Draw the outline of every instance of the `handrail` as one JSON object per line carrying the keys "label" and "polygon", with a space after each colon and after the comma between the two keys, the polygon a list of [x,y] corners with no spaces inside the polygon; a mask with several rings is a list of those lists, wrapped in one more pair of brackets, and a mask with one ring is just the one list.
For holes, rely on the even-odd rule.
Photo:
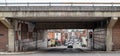
{"label": "handrail", "polygon": [[42,3],[36,2],[22,2],[14,3],[10,3],[6,2],[8,3],[0,3],[0,5],[4,5],[7,6],[12,5],[16,4],[14,5],[19,6],[23,4],[27,4],[23,6],[28,6],[34,4],[40,4],[38,5],[44,4],[48,4],[48,6],[52,6],[54,4],[70,4],[68,5],[73,6],[75,4],[84,4],[82,5],[87,4],[94,6],[97,4],[100,5],[98,4],[102,4],[107,5],[108,4],[112,6],[115,4],[120,5],[120,2],[40,2]]}

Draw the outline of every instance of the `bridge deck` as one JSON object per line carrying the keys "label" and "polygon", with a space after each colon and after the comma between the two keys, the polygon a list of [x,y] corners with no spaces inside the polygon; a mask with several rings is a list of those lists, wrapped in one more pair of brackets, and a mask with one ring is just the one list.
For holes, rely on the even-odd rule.
{"label": "bridge deck", "polygon": [[0,6],[0,12],[8,11],[6,12],[11,11],[9,12],[14,11],[48,11],[46,12],[53,11],[57,12],[56,11],[58,12],[67,11],[73,12],[74,11],[78,11],[76,12],[80,11],[83,12],[81,11],[86,12],[84,11],[88,12],[92,12],[96,11],[100,12],[98,11],[102,12],[100,11],[105,12],[115,12],[120,11],[120,6]]}

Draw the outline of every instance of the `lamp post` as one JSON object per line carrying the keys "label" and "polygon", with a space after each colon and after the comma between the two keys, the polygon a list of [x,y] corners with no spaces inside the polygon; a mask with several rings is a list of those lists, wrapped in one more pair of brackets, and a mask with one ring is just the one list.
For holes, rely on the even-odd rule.
{"label": "lamp post", "polygon": [[7,0],[5,0],[5,3],[7,7]]}

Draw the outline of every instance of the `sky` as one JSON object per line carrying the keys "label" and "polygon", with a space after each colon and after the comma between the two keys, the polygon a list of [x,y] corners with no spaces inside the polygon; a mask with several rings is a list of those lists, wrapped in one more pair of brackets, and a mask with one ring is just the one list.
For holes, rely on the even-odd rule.
{"label": "sky", "polygon": [[[6,2],[120,2],[120,0],[6,0]],[[0,0],[0,2],[5,2],[5,0]]]}

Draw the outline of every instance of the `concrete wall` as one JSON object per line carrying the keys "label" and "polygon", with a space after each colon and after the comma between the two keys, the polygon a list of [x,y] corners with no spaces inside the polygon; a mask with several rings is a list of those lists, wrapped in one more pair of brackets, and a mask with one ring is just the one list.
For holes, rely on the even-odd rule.
{"label": "concrete wall", "polygon": [[37,44],[39,49],[46,49],[47,47],[47,30],[43,30],[43,32],[39,34],[42,34],[41,38],[42,36],[42,39],[40,40],[38,40],[38,44]]}
{"label": "concrete wall", "polygon": [[106,29],[104,28],[100,29],[102,28],[98,28],[94,30],[94,41],[93,39],[94,45],[94,49],[97,50],[106,50]]}
{"label": "concrete wall", "polygon": [[112,31],[113,37],[112,39],[113,43],[113,50],[120,50],[120,19],[118,19],[118,20],[114,26]]}
{"label": "concrete wall", "polygon": [[93,42],[94,46],[94,49],[97,50],[106,50],[106,44],[107,30],[107,20],[103,20],[105,21],[101,21],[97,22],[96,28],[94,28],[94,33],[93,37],[94,35],[93,39],[94,38],[93,40],[94,44]]}
{"label": "concrete wall", "polygon": [[95,28],[96,24],[95,22],[46,22],[48,23],[44,22],[42,23],[37,23],[37,28],[40,29],[84,29],[84,28],[88,29]]}
{"label": "concrete wall", "polygon": [[20,11],[15,11],[17,12],[0,12],[0,17],[15,17],[13,18],[20,17],[29,17],[27,18],[32,17],[120,17],[120,12],[94,12],[96,11],[92,12],[50,12],[52,11],[48,12],[41,12],[37,11],[39,12],[33,11],[29,12],[25,11],[24,12]]}
{"label": "concrete wall", "polygon": [[120,7],[118,6],[93,6],[95,7],[91,6],[0,6],[0,11],[104,11],[102,12],[111,11],[109,12],[114,11],[120,11]]}
{"label": "concrete wall", "polygon": [[[22,23],[21,24],[21,30],[22,28],[21,33],[21,42],[20,42],[22,47],[21,48],[22,50],[21,51],[35,50],[36,50],[36,45],[38,49],[43,49],[47,47],[46,44],[47,46],[47,42],[45,41],[47,41],[46,37],[47,39],[46,35],[46,31],[45,30],[37,29],[35,28],[37,27],[39,26],[35,26],[35,27],[34,31],[32,32],[28,32],[28,24]],[[37,37],[37,41],[36,39]],[[16,45],[18,45],[17,43]],[[37,43],[36,44],[36,42],[37,42]]]}
{"label": "concrete wall", "polygon": [[28,25],[24,23],[22,23],[21,28],[22,29],[21,32],[21,39],[27,39],[28,37]]}
{"label": "concrete wall", "polygon": [[7,50],[8,38],[8,31],[7,27],[5,27],[0,21],[0,51],[6,51]]}
{"label": "concrete wall", "polygon": [[[23,46],[24,50],[23,51],[28,51],[28,50],[36,50],[36,45],[37,45],[37,49],[46,49],[47,46],[47,37],[46,37],[47,35],[46,35],[46,31],[42,31],[41,33],[39,33],[41,36],[37,36],[37,40],[35,40],[36,38],[33,37],[33,38],[31,38],[32,41],[29,41],[29,42],[25,41],[23,44],[24,45],[24,47]],[[23,40],[26,40],[26,39],[23,39]],[[33,40],[34,40],[34,41]],[[36,43],[37,42],[37,43]]]}

